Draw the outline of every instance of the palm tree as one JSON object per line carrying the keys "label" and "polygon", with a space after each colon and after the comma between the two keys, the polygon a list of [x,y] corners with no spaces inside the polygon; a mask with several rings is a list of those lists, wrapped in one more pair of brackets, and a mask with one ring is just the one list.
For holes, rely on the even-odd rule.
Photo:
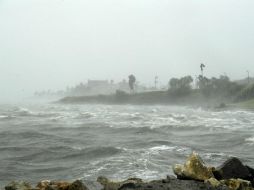
{"label": "palm tree", "polygon": [[203,69],[205,66],[202,62],[200,66],[201,70],[201,74],[203,77]]}
{"label": "palm tree", "polygon": [[134,90],[134,84],[136,80],[135,76],[132,74],[130,75],[129,76],[129,86],[131,91]]}

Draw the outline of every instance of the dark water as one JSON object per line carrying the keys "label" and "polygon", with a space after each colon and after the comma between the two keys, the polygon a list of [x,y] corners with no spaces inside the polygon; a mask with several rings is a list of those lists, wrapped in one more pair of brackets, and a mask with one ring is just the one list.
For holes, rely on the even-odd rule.
{"label": "dark water", "polygon": [[25,105],[0,105],[0,187],[13,180],[25,180],[34,183],[43,179],[65,179],[70,180],[80,178],[95,180],[100,174],[113,179],[123,179],[129,177],[140,177],[146,179],[156,179],[172,173],[171,165],[175,163],[182,163],[192,151],[198,152],[207,164],[216,165],[220,164],[230,156],[240,157],[244,163],[254,167],[254,112],[237,110],[229,111],[206,110],[186,107],[161,106],[104,105],[69,105],[47,104],[29,104]]}

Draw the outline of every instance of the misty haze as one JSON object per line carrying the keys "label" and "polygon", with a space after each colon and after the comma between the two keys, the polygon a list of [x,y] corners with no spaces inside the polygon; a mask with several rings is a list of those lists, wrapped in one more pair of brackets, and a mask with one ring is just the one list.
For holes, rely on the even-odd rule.
{"label": "misty haze", "polygon": [[185,189],[196,190],[206,189],[223,190],[254,190],[254,72],[253,68],[254,58],[254,0],[205,0],[91,0],[0,0],[0,189],[11,190],[130,190],[134,189],[179,190]]}

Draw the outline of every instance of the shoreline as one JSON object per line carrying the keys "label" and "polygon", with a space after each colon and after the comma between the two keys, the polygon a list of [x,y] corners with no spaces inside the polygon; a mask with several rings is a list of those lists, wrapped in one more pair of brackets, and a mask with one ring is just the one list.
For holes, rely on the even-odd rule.
{"label": "shoreline", "polygon": [[254,111],[254,99],[244,101],[236,102],[214,99],[210,98],[206,99],[203,97],[200,101],[196,98],[191,97],[184,97],[176,98],[168,97],[166,92],[163,91],[159,96],[155,95],[156,96],[152,96],[148,93],[134,94],[126,94],[122,97],[118,97],[118,94],[106,95],[82,96],[69,96],[59,99],[53,103],[72,104],[94,104],[117,105],[138,105],[147,106],[154,105],[177,106],[184,106],[199,107],[207,109],[224,110],[241,110]]}
{"label": "shoreline", "polygon": [[76,180],[72,182],[66,181],[58,181],[42,180],[35,186],[33,186],[27,182],[11,182],[3,188],[6,190],[132,190],[136,189],[141,190],[254,190],[254,169],[243,164],[238,158],[232,157],[216,168],[211,166],[207,166],[199,156],[197,153],[193,152],[187,159],[184,164],[174,164],[173,169],[175,176],[167,176],[163,179],[149,181],[145,181],[139,178],[132,178],[122,181],[110,181],[107,177],[99,176],[96,181]]}

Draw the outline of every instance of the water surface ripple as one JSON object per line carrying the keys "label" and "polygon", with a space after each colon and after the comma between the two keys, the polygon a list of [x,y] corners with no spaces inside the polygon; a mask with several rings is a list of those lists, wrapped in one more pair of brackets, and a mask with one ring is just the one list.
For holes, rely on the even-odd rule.
{"label": "water surface ripple", "polygon": [[171,164],[180,163],[193,151],[197,151],[207,163],[215,166],[226,160],[230,156],[238,156],[247,164],[254,166],[254,112],[241,110],[224,111],[212,110],[206,110],[199,108],[168,106],[144,106],[122,105],[72,105],[50,104],[34,104],[24,106],[4,105],[0,106],[0,185],[4,185],[13,180],[27,180],[33,183],[43,179],[63,179],[70,180],[78,178],[95,179],[101,174],[114,179],[123,179],[129,177],[140,177],[146,179],[156,179],[172,173]]}

